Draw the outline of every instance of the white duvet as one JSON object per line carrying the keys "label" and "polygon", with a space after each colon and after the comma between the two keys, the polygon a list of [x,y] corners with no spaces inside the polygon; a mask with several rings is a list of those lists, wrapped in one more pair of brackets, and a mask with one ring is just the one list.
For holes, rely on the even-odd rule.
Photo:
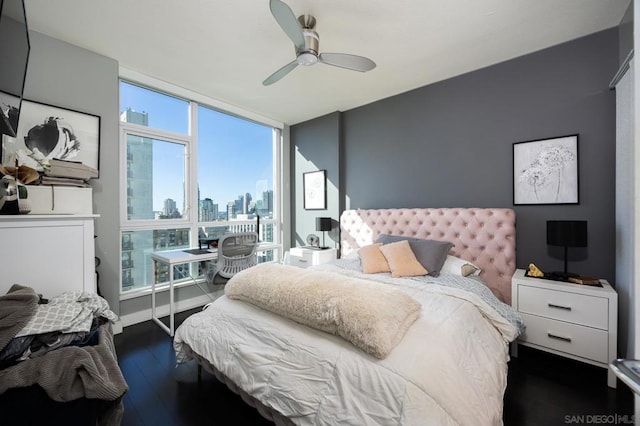
{"label": "white duvet", "polygon": [[[519,329],[478,296],[463,290],[407,279],[393,279],[387,274],[366,275],[329,265],[321,265],[318,269],[385,282],[407,292],[422,304],[421,316],[409,329],[402,340],[385,359],[378,359],[363,352],[341,338],[302,325],[244,302],[221,297],[203,311],[188,318],[175,332],[174,346],[179,364],[189,359],[183,348],[185,343],[250,395],[301,425],[489,425],[502,424],[503,399],[507,377],[508,343],[517,337]],[[447,282],[447,276],[442,274],[435,282]]]}

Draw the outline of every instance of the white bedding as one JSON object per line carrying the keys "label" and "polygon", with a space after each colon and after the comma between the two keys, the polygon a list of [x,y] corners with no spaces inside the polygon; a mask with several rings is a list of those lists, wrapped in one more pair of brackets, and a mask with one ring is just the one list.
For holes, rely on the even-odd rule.
{"label": "white bedding", "polygon": [[[321,265],[318,269],[385,282],[407,292],[422,304],[421,315],[390,355],[381,360],[363,352],[341,338],[304,326],[243,302],[221,297],[203,311],[188,318],[176,331],[174,345],[179,363],[189,360],[183,346],[184,342],[250,395],[301,425],[402,425],[447,424],[487,425],[502,424],[502,408],[507,375],[508,343],[518,335],[519,329],[479,297],[463,290],[407,279],[392,279],[389,274],[366,275],[329,265]],[[443,283],[450,279],[444,275],[433,281]]]}

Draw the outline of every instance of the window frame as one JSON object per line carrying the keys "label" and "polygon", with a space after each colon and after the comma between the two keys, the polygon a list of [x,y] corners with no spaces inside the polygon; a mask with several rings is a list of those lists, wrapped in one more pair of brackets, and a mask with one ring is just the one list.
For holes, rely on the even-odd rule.
{"label": "window frame", "polygon": [[[198,189],[198,151],[197,140],[198,106],[202,106],[252,122],[270,127],[272,131],[273,187],[273,219],[261,218],[260,224],[273,224],[275,230],[272,243],[261,246],[261,252],[273,250],[275,262],[283,257],[283,204],[286,200],[283,169],[284,151],[284,124],[218,101],[170,84],[121,68],[118,87],[121,81],[139,86],[143,88],[189,101],[189,134],[187,135],[126,122],[119,121],[119,143],[120,189],[119,193],[120,207],[119,234],[130,231],[160,230],[178,228],[190,228],[191,247],[197,241],[199,228],[203,226],[219,227],[256,222],[251,220],[243,221],[228,221],[199,222]],[[182,218],[157,220],[127,220],[127,135],[150,138],[185,145],[185,203],[187,209]],[[151,284],[127,291],[123,291],[123,267],[119,265],[119,287],[120,301],[151,294]],[[168,283],[158,283],[155,290],[168,289]],[[195,285],[190,279],[176,285]],[[119,244],[119,259],[122,259],[123,249]]]}
{"label": "window frame", "polygon": [[191,176],[190,152],[194,145],[192,137],[166,131],[158,130],[141,125],[124,122],[120,121],[120,164],[122,167],[120,175],[120,185],[121,189],[120,194],[120,227],[132,228],[141,227],[152,226],[160,220],[127,219],[127,172],[126,168],[127,160],[127,138],[129,135],[180,144],[183,145],[185,151],[184,160],[186,186],[184,191],[185,203],[189,211],[180,218],[170,219],[162,219],[162,223],[169,223],[178,226],[190,223],[190,216],[192,208],[190,206],[192,181]]}

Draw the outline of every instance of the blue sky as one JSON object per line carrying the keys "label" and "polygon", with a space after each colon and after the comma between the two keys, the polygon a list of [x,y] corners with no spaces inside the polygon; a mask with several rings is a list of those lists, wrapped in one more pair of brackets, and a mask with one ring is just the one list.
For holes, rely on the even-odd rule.
{"label": "blue sky", "polygon": [[[255,194],[258,181],[267,181],[267,190],[273,188],[272,128],[222,113],[200,105],[198,109],[198,133],[199,137],[198,154],[198,177],[201,199],[210,198],[219,205],[220,211],[224,211],[228,201],[234,200],[241,194],[249,192],[254,200],[259,199],[262,194]],[[149,126],[184,134],[188,133],[188,102],[173,98],[128,84],[120,84],[120,113],[128,107],[136,111],[148,113]],[[154,143],[153,163],[154,173],[153,204],[154,210],[161,210],[165,199],[171,198],[177,201],[182,190],[183,169],[175,167],[182,148],[174,144]]]}

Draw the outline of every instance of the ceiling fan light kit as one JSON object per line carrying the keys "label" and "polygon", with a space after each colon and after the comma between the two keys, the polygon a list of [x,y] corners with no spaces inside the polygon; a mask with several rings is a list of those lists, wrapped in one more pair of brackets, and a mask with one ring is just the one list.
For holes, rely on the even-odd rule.
{"label": "ceiling fan light kit", "polygon": [[279,69],[262,82],[264,86],[270,85],[281,79],[299,65],[311,66],[319,62],[346,69],[362,72],[368,72],[377,66],[372,60],[359,56],[341,53],[327,53],[319,54],[319,36],[315,30],[316,20],[312,15],[302,15],[296,19],[292,10],[282,0],[270,0],[270,9],[274,17],[287,36],[291,39],[295,47],[296,59]]}

